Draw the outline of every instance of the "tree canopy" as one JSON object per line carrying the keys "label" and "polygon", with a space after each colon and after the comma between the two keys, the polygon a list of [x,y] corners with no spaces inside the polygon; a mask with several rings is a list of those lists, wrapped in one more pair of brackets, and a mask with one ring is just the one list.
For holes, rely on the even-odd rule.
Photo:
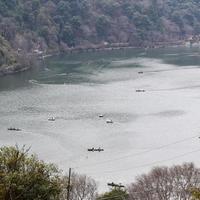
{"label": "tree canopy", "polygon": [[20,149],[17,147],[2,147],[0,150],[0,199],[5,200],[57,200],[59,196],[60,190],[60,186],[59,171],[54,165],[50,164],[46,164],[42,161],[39,160],[36,156],[32,155],[28,155],[28,151],[24,148]]}
{"label": "tree canopy", "polygon": [[150,41],[152,42],[179,39],[188,35],[200,33],[200,2],[196,0],[140,0],[142,1],[134,0],[100,0],[75,0],[77,1],[68,0],[8,0],[10,1],[0,0],[0,34],[11,43],[11,46],[15,46],[29,50],[35,47],[39,43],[42,48],[46,48],[46,44],[49,49],[57,49],[61,46],[66,46],[70,47],[88,44],[97,44],[106,41],[111,43],[118,42],[128,42],[134,45],[138,45],[145,41]]}
{"label": "tree canopy", "polygon": [[99,200],[128,200],[128,195],[126,191],[127,190],[124,190],[119,188],[115,188],[110,191],[105,193],[96,199]]}
{"label": "tree canopy", "polygon": [[195,189],[200,187],[200,172],[199,168],[196,168],[193,163],[186,163],[182,165],[177,165],[170,167],[155,167],[150,173],[139,176],[135,182],[130,185],[128,191],[130,196],[130,200],[134,199],[135,200],[144,200],[148,199],[159,200],[167,200],[176,199],[193,200],[193,196],[199,198],[200,196],[199,189]]}
{"label": "tree canopy", "polygon": [[[87,48],[97,46],[101,47],[103,43],[112,46],[113,43],[118,44],[120,43],[138,47],[150,46],[164,42],[176,42],[188,38],[193,35],[200,35],[200,2],[196,0],[114,0],[23,0],[0,0],[0,35],[9,45],[13,50],[21,49],[23,54],[32,52],[36,49],[46,52],[58,51],[65,51],[71,48]],[[0,54],[0,66],[10,65],[10,62],[6,62],[6,56]],[[5,51],[0,47],[0,51]]]}

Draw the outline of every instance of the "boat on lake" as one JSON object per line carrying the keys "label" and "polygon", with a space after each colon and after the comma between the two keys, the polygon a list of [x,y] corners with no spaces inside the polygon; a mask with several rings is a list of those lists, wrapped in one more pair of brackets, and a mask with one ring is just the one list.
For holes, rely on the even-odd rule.
{"label": "boat on lake", "polygon": [[11,127],[7,129],[10,131],[21,131],[21,129],[17,128],[16,128]]}
{"label": "boat on lake", "polygon": [[47,119],[49,120],[47,121],[55,121],[55,117],[51,117]]}
{"label": "boat on lake", "polygon": [[103,149],[99,147],[100,148],[96,148],[92,147],[94,148],[88,148],[88,151],[91,152],[101,152],[105,150]]}
{"label": "boat on lake", "polygon": [[113,120],[109,119],[108,119],[107,118],[106,123],[111,123],[109,124],[113,123]]}
{"label": "boat on lake", "polygon": [[136,92],[145,92],[145,90],[143,89],[137,89]]}

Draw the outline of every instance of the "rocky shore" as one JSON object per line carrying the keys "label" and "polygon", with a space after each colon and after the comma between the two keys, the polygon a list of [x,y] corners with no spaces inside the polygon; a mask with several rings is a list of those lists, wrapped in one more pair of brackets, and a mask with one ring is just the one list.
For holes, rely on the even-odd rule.
{"label": "rocky shore", "polygon": [[23,67],[19,64],[14,64],[16,65],[4,66],[0,67],[0,76],[11,75],[9,74],[14,74],[25,71],[31,68],[32,67],[24,67],[23,65]]}

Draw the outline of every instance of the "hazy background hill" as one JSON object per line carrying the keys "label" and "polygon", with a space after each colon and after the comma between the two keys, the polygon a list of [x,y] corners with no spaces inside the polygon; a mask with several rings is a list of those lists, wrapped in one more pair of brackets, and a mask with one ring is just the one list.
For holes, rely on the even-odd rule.
{"label": "hazy background hill", "polygon": [[0,0],[0,34],[9,44],[14,50],[21,49],[30,52],[34,49],[47,50],[65,50],[70,47],[90,47],[95,44],[114,43],[128,43],[134,46],[143,46],[162,41],[176,41],[192,35],[196,35],[200,33],[200,5],[199,0],[109,0],[8,0]]}

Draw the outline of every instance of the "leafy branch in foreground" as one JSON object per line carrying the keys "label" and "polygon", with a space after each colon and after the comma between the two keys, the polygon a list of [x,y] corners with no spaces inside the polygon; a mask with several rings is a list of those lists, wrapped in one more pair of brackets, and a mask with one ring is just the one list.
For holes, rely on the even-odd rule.
{"label": "leafy branch in foreground", "polygon": [[126,200],[128,199],[128,195],[127,191],[119,188],[115,188],[113,189],[109,192],[104,193],[104,194],[97,198],[97,200]]}
{"label": "leafy branch in foreground", "polygon": [[55,200],[59,199],[60,187],[59,171],[54,165],[50,164],[46,164],[42,161],[38,160],[38,158],[34,155],[28,155],[29,149],[14,147],[2,147],[0,150],[0,199],[9,200]]}

